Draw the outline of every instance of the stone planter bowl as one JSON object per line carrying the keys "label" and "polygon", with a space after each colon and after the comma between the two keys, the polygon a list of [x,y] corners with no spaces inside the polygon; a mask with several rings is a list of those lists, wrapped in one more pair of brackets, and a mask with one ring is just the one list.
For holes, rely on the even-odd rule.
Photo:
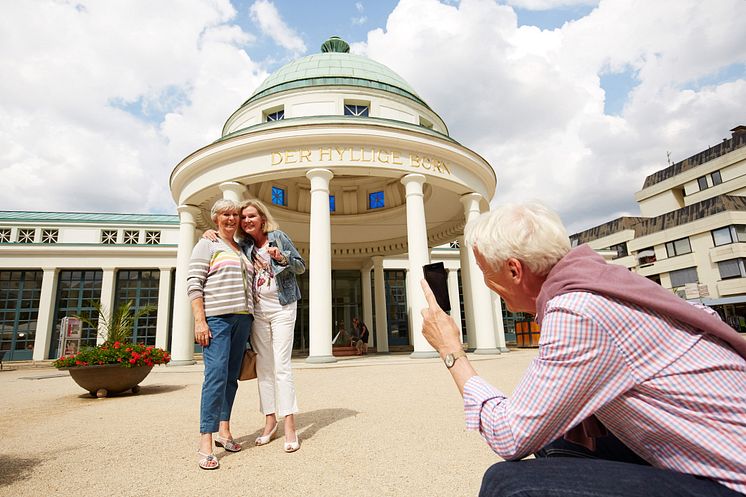
{"label": "stone planter bowl", "polygon": [[144,380],[151,371],[153,366],[139,366],[128,368],[113,364],[66,368],[73,379],[80,387],[89,392],[91,396],[101,398],[131,390],[134,394],[139,391],[139,383]]}

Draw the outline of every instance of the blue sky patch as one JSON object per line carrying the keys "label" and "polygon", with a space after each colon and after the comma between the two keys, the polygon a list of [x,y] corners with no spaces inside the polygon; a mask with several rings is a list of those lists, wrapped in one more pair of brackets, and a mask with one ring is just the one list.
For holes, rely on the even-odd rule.
{"label": "blue sky patch", "polygon": [[629,94],[639,83],[636,72],[630,68],[622,72],[602,74],[600,76],[600,84],[605,92],[605,96],[604,113],[608,115],[620,115],[626,102],[627,102]]}

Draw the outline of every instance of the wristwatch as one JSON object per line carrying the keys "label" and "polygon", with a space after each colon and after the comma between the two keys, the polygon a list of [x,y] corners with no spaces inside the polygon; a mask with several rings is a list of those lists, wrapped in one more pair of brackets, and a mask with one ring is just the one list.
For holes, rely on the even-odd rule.
{"label": "wristwatch", "polygon": [[452,353],[447,354],[443,359],[445,364],[448,369],[452,368],[458,358],[467,356],[463,349]]}

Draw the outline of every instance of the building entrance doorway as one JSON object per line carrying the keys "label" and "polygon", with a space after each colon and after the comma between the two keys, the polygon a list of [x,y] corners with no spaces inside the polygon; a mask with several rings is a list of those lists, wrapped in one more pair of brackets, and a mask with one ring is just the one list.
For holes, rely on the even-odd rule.
{"label": "building entrance doorway", "polygon": [[395,346],[410,345],[409,336],[406,289],[406,271],[402,270],[384,270],[384,277],[388,328],[387,331],[389,345]]}

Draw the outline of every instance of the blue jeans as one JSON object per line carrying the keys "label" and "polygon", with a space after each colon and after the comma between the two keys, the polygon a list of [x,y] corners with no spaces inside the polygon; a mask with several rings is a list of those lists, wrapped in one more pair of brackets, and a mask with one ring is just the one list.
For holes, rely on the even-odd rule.
{"label": "blue jeans", "polygon": [[479,497],[673,497],[743,497],[743,495],[709,479],[650,466],[612,435],[598,440],[596,452],[589,452],[583,447],[561,439],[551,443],[536,453],[537,459],[497,463],[488,469],[484,476]]}
{"label": "blue jeans", "polygon": [[204,372],[204,381],[202,387],[200,414],[200,433],[213,433],[218,431],[220,421],[229,421],[233,404],[238,387],[238,378],[245,348],[248,341],[254,316],[246,314],[229,314],[215,317],[207,317],[207,323],[212,335],[209,345],[203,348]]}

